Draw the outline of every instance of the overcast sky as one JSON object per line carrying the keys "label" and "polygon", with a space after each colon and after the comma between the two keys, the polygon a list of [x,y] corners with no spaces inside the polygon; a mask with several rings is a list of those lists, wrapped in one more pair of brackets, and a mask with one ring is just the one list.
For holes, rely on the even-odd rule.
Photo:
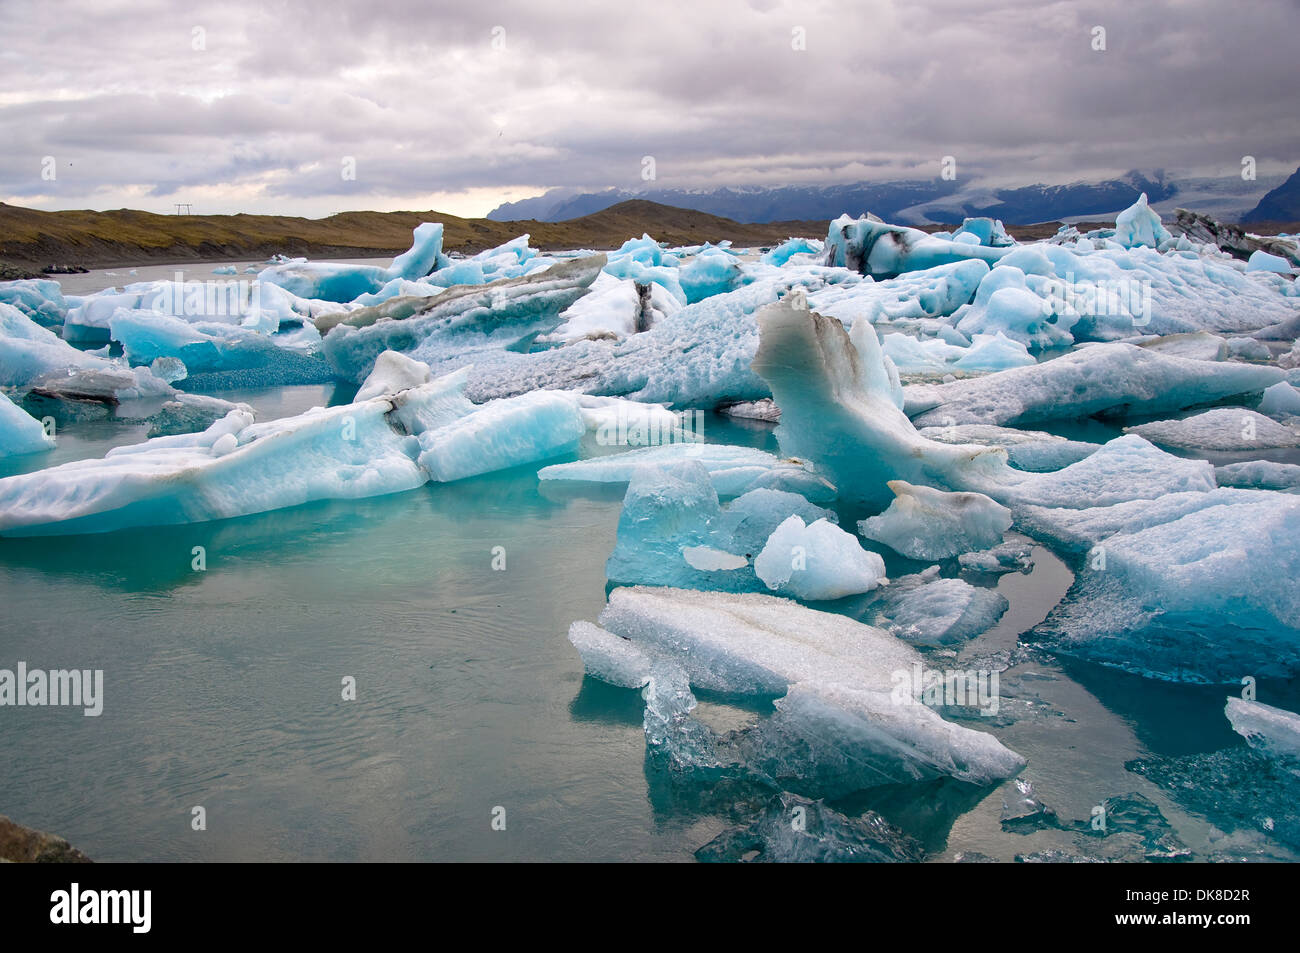
{"label": "overcast sky", "polygon": [[[1126,0],[1085,3],[1032,0],[797,0],[654,0],[444,3],[403,0],[170,3],[153,0],[0,0],[0,201],[42,208],[139,208],[163,212],[184,201],[196,211],[321,215],[354,208],[439,210],[470,216],[553,187],[778,185],[937,177],[943,155],[954,156],[960,179],[1022,184],[1099,177],[1137,167],[1236,175],[1246,154],[1257,158],[1260,174],[1291,171],[1300,163],[1300,0]],[[644,156],[654,156],[655,182],[643,182]]]}

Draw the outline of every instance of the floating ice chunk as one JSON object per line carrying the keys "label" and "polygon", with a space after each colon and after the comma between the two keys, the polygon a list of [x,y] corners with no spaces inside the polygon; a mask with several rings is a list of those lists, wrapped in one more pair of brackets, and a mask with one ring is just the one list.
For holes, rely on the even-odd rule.
{"label": "floating ice chunk", "polygon": [[761,256],[760,262],[779,267],[785,265],[795,254],[811,254],[818,255],[824,253],[825,248],[824,243],[817,239],[799,238],[792,238]]}
{"label": "floating ice chunk", "polygon": [[1025,273],[1015,266],[999,263],[981,282],[972,304],[957,311],[953,315],[957,330],[967,335],[1000,333],[1035,349],[1071,344],[1075,340],[1069,331],[1081,317],[1075,309],[1055,307],[1051,299],[1031,289],[1027,284]]}
{"label": "floating ice chunk", "polygon": [[1088,347],[1032,367],[1014,368],[990,376],[944,384],[916,385],[905,389],[906,410],[918,427],[974,423],[1014,425],[1061,419],[1075,419],[1107,413],[1132,415],[1161,413],[1217,402],[1229,397],[1259,393],[1285,376],[1278,368],[1182,359],[1125,343],[1107,343]]}
{"label": "floating ice chunk", "polygon": [[1246,461],[1215,467],[1216,482],[1222,487],[1234,487],[1288,491],[1300,490],[1300,465],[1265,461]]}
{"label": "floating ice chunk", "polygon": [[324,354],[339,375],[359,382],[368,374],[377,355],[385,350],[399,350],[446,372],[471,363],[481,351],[500,351],[557,328],[560,314],[587,292],[606,261],[604,254],[557,264],[538,273],[505,279],[480,286],[454,286],[432,297],[399,297],[348,312],[322,315],[316,319],[317,328],[324,333]]}
{"label": "floating ice chunk", "polygon": [[180,359],[173,357],[157,357],[150,365],[150,369],[154,376],[170,384],[185,379],[188,375],[188,370]]}
{"label": "floating ice chunk", "polygon": [[735,257],[720,248],[709,248],[681,264],[678,269],[678,279],[681,287],[686,296],[686,304],[692,304],[712,296],[733,290],[742,281],[742,271]]}
{"label": "floating ice chunk", "polygon": [[1184,419],[1157,421],[1125,428],[1126,432],[1137,434],[1158,445],[1180,449],[1232,451],[1300,446],[1300,434],[1258,413],[1242,408],[1217,408]]}
{"label": "floating ice chunk", "polygon": [[890,480],[887,486],[896,496],[885,513],[859,522],[859,531],[864,537],[884,543],[912,560],[934,561],[949,558],[968,552],[987,549],[1002,542],[1003,534],[1011,527],[1012,517],[1010,510],[984,495],[971,492],[945,492],[930,487],[913,485],[902,480]]}
{"label": "floating ice chunk", "polygon": [[855,220],[845,215],[831,222],[826,243],[826,265],[843,267],[878,278],[889,277],[973,258],[987,263],[998,261],[1009,249],[994,248],[937,238],[917,229],[891,225],[863,218]]}
{"label": "floating ice chunk", "polygon": [[61,324],[65,319],[69,305],[62,292],[62,288],[58,281],[46,279],[23,279],[14,281],[0,282],[0,302],[13,306],[41,325],[50,326]]}
{"label": "floating ice chunk", "polygon": [[398,392],[423,385],[431,380],[430,368],[426,364],[413,360],[398,352],[392,351],[385,351],[378,356],[372,370],[355,394],[354,401],[364,401],[376,396],[397,394]]}
{"label": "floating ice chunk", "polygon": [[944,373],[961,357],[967,356],[968,350],[933,338],[920,340],[910,335],[898,333],[885,333],[880,338],[880,345],[891,363],[903,374]]}
{"label": "floating ice chunk", "polygon": [[1254,272],[1259,271],[1276,273],[1291,276],[1293,269],[1291,263],[1281,256],[1273,255],[1257,249],[1250,256],[1247,263],[1247,272]]}
{"label": "floating ice chunk", "polygon": [[641,688],[649,680],[651,672],[651,662],[641,650],[631,641],[613,634],[589,622],[577,621],[570,626],[569,640],[579,652],[587,674],[615,686],[629,688]]}
{"label": "floating ice chunk", "polygon": [[1214,469],[1207,461],[1176,457],[1157,448],[1137,434],[1128,434],[1110,441],[1080,461],[1058,471],[1026,474],[1017,482],[990,487],[987,491],[1009,506],[1018,507],[1030,505],[1070,508],[1101,506],[1135,500],[1152,500],[1167,494],[1191,491],[1203,492],[1215,489]]}
{"label": "floating ice chunk", "polygon": [[1204,331],[1186,333],[1158,336],[1148,339],[1133,340],[1131,343],[1175,357],[1208,361],[1223,361],[1228,355],[1226,338]]}
{"label": "floating ice chunk", "polygon": [[772,591],[804,600],[832,600],[869,591],[882,583],[885,571],[884,562],[878,554],[864,550],[853,536],[823,518],[806,525],[798,515],[792,515],[774,531],[754,563],[755,573]]}
{"label": "floating ice chunk", "polygon": [[[353,499],[402,491],[422,485],[429,477],[415,462],[416,439],[398,434],[387,421],[389,402],[378,399],[305,413],[297,417],[253,425],[250,414],[238,410],[200,434],[158,438],[136,446],[116,448],[103,459],[84,460],[0,480],[0,534],[15,536],[106,532],[125,527],[196,522],[245,515],[329,498]],[[238,437],[238,450],[214,454],[212,446],[229,433]]]}
{"label": "floating ice chunk", "polygon": [[230,265],[220,266],[212,269],[212,274],[217,275],[233,275],[238,273],[235,267]]}
{"label": "floating ice chunk", "polygon": [[[614,589],[599,621],[607,631],[629,638],[648,653],[677,663],[693,687],[743,695],[785,695],[776,702],[777,713],[746,735],[734,740],[729,752],[743,756],[762,777],[799,779],[802,786],[843,793],[884,783],[948,776],[981,785],[1015,774],[1025,762],[990,735],[947,722],[917,700],[921,687],[912,685],[912,676],[922,668],[917,651],[889,634],[838,615],[814,611],[777,597],[637,587]],[[656,671],[647,690],[647,743],[667,751],[684,767],[697,768],[710,762],[699,732],[688,732],[681,720],[694,704],[686,689],[665,684],[670,694],[662,699]]]}
{"label": "floating ice chunk", "polygon": [[1006,232],[1002,221],[986,217],[968,218],[964,219],[963,223],[953,234],[953,239],[959,239],[965,236],[973,237],[976,244],[992,247],[1005,247],[1015,245],[1014,240]]}
{"label": "floating ice chunk", "polygon": [[962,554],[958,558],[958,563],[963,571],[993,575],[998,575],[1009,572],[1029,573],[1033,567],[1032,544],[1012,541],[1008,541],[989,550]]}
{"label": "floating ice chunk", "polygon": [[[619,520],[616,546],[606,565],[606,575],[613,583],[637,583],[690,586],[700,588],[752,588],[752,574],[734,571],[748,567],[748,559],[742,559],[740,566],[723,567],[718,559],[703,559],[699,549],[716,549],[714,531],[722,510],[706,469],[696,461],[686,460],[672,464],[639,467],[632,472]],[[694,551],[694,559],[686,554]]]}
{"label": "floating ice chunk", "polygon": [[602,271],[595,279],[588,294],[579,299],[562,312],[559,316],[563,323],[554,331],[538,340],[543,343],[605,338],[620,339],[644,331],[683,306],[658,284],[640,285],[629,279],[618,279]]}
{"label": "floating ice chunk", "polygon": [[837,521],[837,514],[815,505],[799,494],[781,490],[760,488],[752,490],[731,501],[723,510],[718,526],[717,538],[725,543],[727,550],[736,553],[742,553],[751,558],[760,553],[777,527],[791,517],[798,517],[808,524],[820,520]]}
{"label": "floating ice chunk", "polygon": [[1227,351],[1230,357],[1243,360],[1258,361],[1267,361],[1271,359],[1271,351],[1264,342],[1250,337],[1233,337],[1226,340]]}
{"label": "floating ice chunk", "polygon": [[965,424],[949,426],[921,428],[918,432],[925,438],[945,443],[974,444],[1006,448],[1010,465],[1020,470],[1037,472],[1059,470],[1083,459],[1099,449],[1099,444],[1071,440],[1042,431],[1030,431],[980,424]]}
{"label": "floating ice chunk", "polygon": [[325,262],[311,262],[301,259],[271,265],[258,275],[259,282],[280,286],[297,297],[337,302],[349,302],[364,294],[376,294],[393,278],[415,280],[428,275],[442,258],[441,250],[443,226],[437,223],[423,223],[414,229],[412,249],[396,257],[389,269],[375,266]]}
{"label": "floating ice chunk", "polygon": [[682,461],[696,461],[706,469],[718,494],[724,497],[739,496],[753,489],[763,488],[785,490],[798,493],[815,502],[828,502],[835,498],[835,487],[815,472],[810,465],[799,460],[781,459],[762,451],[744,447],[689,442],[648,447],[582,461],[545,467],[538,473],[541,480],[570,480],[601,483],[623,483],[631,480],[638,467],[649,465],[664,465]]}
{"label": "floating ice chunk", "polygon": [[999,620],[1010,604],[995,590],[973,586],[960,579],[939,577],[938,567],[932,567],[921,573],[893,580],[870,606],[871,621],[910,643],[934,647],[950,645],[966,641],[988,630]]}
{"label": "floating ice chunk", "polygon": [[1011,339],[1000,329],[994,334],[974,334],[971,347],[952,364],[954,368],[964,371],[999,371],[1013,367],[1030,365],[1036,363],[1023,343]]}
{"label": "floating ice chunk", "polygon": [[1251,701],[1238,697],[1229,697],[1225,706],[1225,713],[1236,732],[1245,738],[1251,747],[1277,758],[1300,761],[1300,715],[1255,701]]}
{"label": "floating ice chunk", "polygon": [[744,419],[772,422],[780,421],[780,410],[770,398],[765,398],[761,400],[740,402],[722,407],[718,410],[723,415]]}
{"label": "floating ice chunk", "polygon": [[48,434],[42,423],[14,404],[4,393],[0,391],[0,459],[52,449],[55,445],[54,438]]}
{"label": "floating ice chunk", "polygon": [[587,428],[573,395],[544,391],[489,402],[475,408],[472,412],[435,429],[426,430],[418,435],[421,451],[417,460],[435,482],[448,482],[497,470],[520,466],[574,452]]}
{"label": "floating ice chunk", "polygon": [[769,383],[783,416],[776,432],[783,450],[815,461],[839,486],[841,495],[867,505],[883,505],[891,496],[885,484],[890,479],[902,479],[919,484],[962,485],[978,471],[991,480],[1006,469],[1006,452],[995,448],[944,445],[921,437],[894,402],[878,349],[866,346],[875,342],[875,333],[866,322],[854,323],[855,341],[851,341],[839,321],[811,311],[800,311],[784,301],[766,307],[756,316],[762,333],[760,346],[753,368]]}
{"label": "floating ice chunk", "polygon": [[1088,559],[1079,564],[1070,594],[1034,632],[1059,652],[1083,657],[1145,675],[1181,681],[1236,682],[1243,672],[1290,675],[1300,668],[1300,590],[1277,582],[1300,574],[1300,497],[1267,491],[1222,489],[1207,493],[1181,493],[1146,502],[1073,511],[1039,510],[1025,513],[1031,532],[1070,537],[1077,548],[1096,540]]}
{"label": "floating ice chunk", "polygon": [[1291,416],[1300,416],[1300,390],[1286,382],[1279,382],[1266,389],[1257,409],[1261,413],[1276,417]]}
{"label": "floating ice chunk", "polygon": [[[860,817],[848,817],[829,808],[820,800],[812,800],[785,792],[773,796],[759,816],[749,823],[725,831],[695,851],[696,860],[705,862],[810,863],[843,862],[919,862],[925,857],[921,845],[889,824],[881,815],[871,811]],[[798,825],[791,822],[796,816],[802,820]]]}
{"label": "floating ice chunk", "polygon": [[1115,240],[1125,248],[1131,248],[1141,245],[1156,248],[1163,242],[1170,240],[1173,236],[1163,226],[1157,213],[1149,207],[1146,193],[1144,191],[1135,203],[1116,217]]}

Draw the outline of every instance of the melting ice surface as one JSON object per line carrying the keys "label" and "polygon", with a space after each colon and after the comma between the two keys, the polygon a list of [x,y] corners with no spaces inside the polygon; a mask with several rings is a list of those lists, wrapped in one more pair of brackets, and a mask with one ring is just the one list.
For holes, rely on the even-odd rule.
{"label": "melting ice surface", "polygon": [[[288,261],[213,270],[215,284],[160,277],[102,291],[38,280],[0,285],[0,574],[6,654],[31,664],[104,667],[109,691],[102,718],[57,722],[24,709],[0,786],[0,812],[67,836],[97,859],[521,859],[1295,859],[1300,608],[1287,581],[1300,576],[1300,401],[1296,397],[1300,296],[1285,264],[1241,260],[1168,229],[1142,200],[1106,229],[1022,245],[993,219],[970,219],[949,235],[848,218],[770,249],[666,248],[647,235],[605,251],[541,254],[524,237],[468,256],[446,255],[436,222],[416,228],[411,249],[389,264]],[[243,821],[201,841],[176,837],[166,807],[204,799]],[[1104,838],[1088,832],[1096,804],[1115,820]],[[507,806],[508,834],[489,826],[494,805]]]}

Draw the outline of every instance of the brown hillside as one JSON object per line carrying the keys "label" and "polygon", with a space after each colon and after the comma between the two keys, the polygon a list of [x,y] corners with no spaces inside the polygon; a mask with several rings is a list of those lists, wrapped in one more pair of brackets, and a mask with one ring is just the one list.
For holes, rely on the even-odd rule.
{"label": "brown hillside", "polygon": [[0,203],[0,259],[39,267],[53,263],[97,267],[175,263],[196,260],[253,259],[280,253],[320,258],[388,256],[409,248],[413,227],[428,221],[445,223],[444,249],[472,253],[529,232],[533,244],[545,250],[578,248],[611,249],[644,232],[675,245],[729,239],[738,245],[770,245],[794,235],[824,237],[827,222],[744,224],[699,212],[634,199],[585,217],[554,224],[530,220],[507,222],[461,218],[437,212],[345,212],[321,219],[260,215],[162,215],[126,209],[103,212],[85,210],[46,212]]}

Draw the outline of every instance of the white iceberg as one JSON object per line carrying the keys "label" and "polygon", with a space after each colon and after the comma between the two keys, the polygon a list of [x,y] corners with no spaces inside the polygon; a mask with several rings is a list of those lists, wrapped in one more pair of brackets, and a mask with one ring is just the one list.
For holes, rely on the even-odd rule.
{"label": "white iceberg", "polygon": [[48,434],[42,423],[14,404],[4,393],[0,391],[0,459],[48,450],[55,446],[55,439]]}
{"label": "white iceberg", "polygon": [[885,567],[880,555],[865,550],[853,536],[827,520],[821,518],[807,525],[799,515],[792,515],[777,527],[754,562],[754,572],[771,591],[803,600],[832,600],[871,591],[884,581]]}
{"label": "white iceberg", "polygon": [[884,513],[859,522],[859,531],[864,537],[881,542],[911,559],[923,561],[937,561],[973,551],[984,550],[1001,543],[1012,522],[1011,511],[983,494],[970,492],[945,492],[930,487],[913,485],[901,480],[890,480],[888,486],[896,497]]}
{"label": "white iceberg", "polygon": [[1242,408],[1225,407],[1207,411],[1182,419],[1156,421],[1126,428],[1126,432],[1137,434],[1158,445],[1171,448],[1222,451],[1242,451],[1255,449],[1300,447],[1300,435],[1294,430],[1256,412]]}

